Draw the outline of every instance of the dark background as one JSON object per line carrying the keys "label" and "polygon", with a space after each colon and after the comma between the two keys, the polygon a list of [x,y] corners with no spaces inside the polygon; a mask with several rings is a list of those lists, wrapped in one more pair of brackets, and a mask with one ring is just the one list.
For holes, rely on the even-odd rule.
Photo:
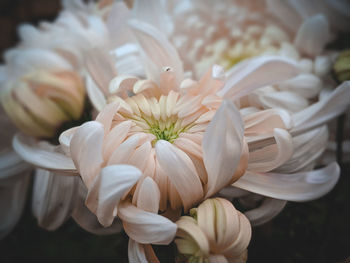
{"label": "dark background", "polygon": [[[301,262],[317,262],[321,263],[338,262],[350,263],[350,164],[341,164],[343,173],[340,181],[331,193],[319,200],[306,203],[288,203],[282,213],[269,223],[253,229],[253,236],[249,248],[249,263],[260,262],[284,263]],[[128,240],[125,234],[106,236],[95,236],[80,229],[71,219],[55,232],[50,232],[38,227],[35,219],[31,213],[31,193],[29,193],[26,207],[23,216],[13,232],[0,242],[0,263],[25,262],[127,262],[127,248]],[[1,58],[4,50],[16,44],[17,40],[16,27],[23,22],[35,24],[41,20],[53,20],[60,7],[58,0],[0,0],[0,50]],[[172,254],[171,249],[156,249],[161,262],[173,262],[169,259]],[[336,45],[340,47],[349,46],[349,36],[343,35]]]}

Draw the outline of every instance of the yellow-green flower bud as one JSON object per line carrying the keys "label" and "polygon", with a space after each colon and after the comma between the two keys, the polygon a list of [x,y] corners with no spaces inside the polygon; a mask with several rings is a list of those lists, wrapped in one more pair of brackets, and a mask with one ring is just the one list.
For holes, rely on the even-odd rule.
{"label": "yellow-green flower bud", "polygon": [[183,216],[177,221],[178,229],[177,235],[175,240],[179,253],[185,256],[188,262],[230,262],[234,260],[234,262],[246,262],[247,258],[247,247],[251,238],[251,227],[248,219],[241,213],[235,209],[231,202],[221,198],[216,198],[212,199],[208,199],[201,204],[198,208],[195,208],[190,211],[190,216]]}

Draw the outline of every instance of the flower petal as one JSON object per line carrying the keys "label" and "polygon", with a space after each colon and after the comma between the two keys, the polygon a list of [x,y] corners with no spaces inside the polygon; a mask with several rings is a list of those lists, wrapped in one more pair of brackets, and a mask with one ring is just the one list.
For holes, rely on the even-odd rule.
{"label": "flower petal", "polygon": [[255,151],[249,153],[249,160],[248,169],[252,171],[267,172],[272,170],[282,165],[292,157],[293,153],[293,143],[291,135],[285,130],[276,128],[273,135],[275,139],[275,144],[269,145],[265,147],[261,147],[261,148]]}
{"label": "flower petal", "polygon": [[328,21],[326,17],[322,14],[318,14],[311,17],[304,21],[298,31],[294,41],[295,46],[305,54],[309,56],[314,56],[318,54],[323,50],[325,46],[330,40],[330,31]]}
{"label": "flower petal", "polygon": [[238,110],[235,107],[232,102],[224,101],[223,102],[212,120],[208,126],[203,138],[202,146],[203,148],[203,159],[208,175],[208,187],[206,197],[207,197],[219,191],[231,182],[240,160],[243,146],[243,135],[244,129],[242,120]]}
{"label": "flower petal", "polygon": [[179,149],[168,142],[163,140],[159,140],[156,144],[156,156],[162,170],[166,171],[166,176],[167,174],[169,180],[175,187],[182,200],[185,210],[187,210],[193,206],[196,202],[200,201],[203,197],[203,188],[195,167],[188,155]]}
{"label": "flower petal", "polygon": [[121,199],[127,191],[128,191],[133,187],[142,175],[141,171],[135,167],[128,165],[112,165],[103,168],[100,174],[94,180],[89,190],[86,200],[87,207],[94,213],[95,213],[100,223],[104,226],[110,226],[117,214],[117,207]]}
{"label": "flower petal", "polygon": [[84,182],[89,189],[94,178],[100,172],[102,161],[103,163],[102,154],[102,148],[104,133],[104,128],[102,124],[95,121],[85,122],[82,126],[80,126],[71,139],[70,148],[71,155],[75,165],[77,168]]}
{"label": "flower petal", "polygon": [[258,194],[278,199],[290,201],[307,201],[316,199],[328,193],[335,185],[339,179],[340,169],[336,163],[332,163],[324,168],[317,170],[292,174],[264,173],[256,173],[249,171],[232,185],[234,186]]}
{"label": "flower petal", "polygon": [[297,113],[292,116],[294,124],[294,128],[292,130],[292,134],[298,134],[306,130],[310,130],[316,127],[324,124],[335,117],[339,115],[346,110],[349,104],[350,92],[350,81],[346,81],[339,86],[327,97],[320,101]]}
{"label": "flower petal", "polygon": [[218,95],[225,98],[233,99],[237,99],[248,94],[255,89],[261,87],[278,83],[296,76],[298,73],[297,65],[291,60],[278,57],[263,56],[258,58],[252,59],[242,62],[236,66],[229,72],[225,86],[218,92]]}
{"label": "flower petal", "polygon": [[123,230],[121,221],[116,217],[112,225],[108,227],[105,227],[100,224],[95,214],[94,214],[86,207],[85,202],[88,191],[84,184],[80,179],[79,184],[75,206],[72,215],[73,218],[80,227],[89,232],[98,235],[107,235],[119,233]]}
{"label": "flower petal", "polygon": [[46,143],[36,141],[28,137],[22,135],[16,134],[13,140],[13,147],[16,152],[23,160],[43,169],[54,170],[65,172],[75,172],[76,170],[75,166],[72,160],[63,154],[56,152],[57,148],[53,146]]}
{"label": "flower petal", "polygon": [[29,188],[30,178],[28,170],[22,173],[18,174],[9,178],[0,178],[0,207],[1,211],[3,211],[0,215],[0,240],[10,233],[20,219],[26,201],[28,186]]}
{"label": "flower petal", "polygon": [[67,176],[56,174],[52,172],[40,169],[37,169],[35,174],[33,194],[32,209],[34,215],[37,219],[38,225],[48,230],[55,230],[61,226],[64,222],[70,218],[73,208],[75,204],[76,196],[80,178],[76,176]]}
{"label": "flower petal", "polygon": [[125,231],[129,236],[131,238],[140,243],[148,244],[152,244],[167,245],[172,242],[175,236],[177,228],[176,224],[175,224],[168,219],[160,215],[148,212],[138,208],[127,202],[119,204],[119,209],[118,216],[122,219]]}
{"label": "flower petal", "polygon": [[269,221],[280,213],[286,205],[287,201],[270,198],[265,198],[262,203],[259,207],[248,211],[244,213],[245,215],[253,226],[258,226],[263,224]]}
{"label": "flower petal", "polygon": [[141,22],[137,20],[131,20],[129,24],[134,32],[143,51],[147,58],[145,59],[149,76],[153,81],[159,82],[159,74],[164,67],[170,67],[175,72],[176,76],[176,81],[179,85],[183,78],[183,68],[182,63],[178,54],[176,50],[168,40],[165,35],[160,32],[154,27],[148,24]]}

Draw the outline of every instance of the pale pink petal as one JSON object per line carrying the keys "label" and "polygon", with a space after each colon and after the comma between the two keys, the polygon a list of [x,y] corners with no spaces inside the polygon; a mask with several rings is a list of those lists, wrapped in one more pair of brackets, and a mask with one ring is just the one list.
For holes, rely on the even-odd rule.
{"label": "pale pink petal", "polygon": [[113,118],[114,118],[114,116],[117,112],[120,107],[120,105],[118,102],[114,102],[109,104],[97,115],[95,122],[96,121],[102,124],[104,128],[104,134],[107,135],[110,130]]}
{"label": "pale pink petal", "polygon": [[32,211],[38,222],[38,225],[48,230],[55,230],[61,226],[65,221],[69,219],[73,210],[75,204],[76,196],[79,185],[80,178],[76,176],[68,176],[56,174],[45,170],[37,169],[34,180],[32,207]]}
{"label": "pale pink petal", "polygon": [[156,144],[156,156],[162,170],[166,171],[169,181],[174,185],[182,200],[185,210],[187,210],[193,206],[196,202],[200,201],[203,197],[203,190],[202,185],[196,170],[191,160],[188,155],[179,149],[168,142],[163,140],[159,140]]}
{"label": "pale pink petal", "polygon": [[335,163],[331,163],[331,164],[321,169],[308,172],[303,172],[292,174],[264,173],[256,173],[249,171],[233,184],[233,186],[258,194],[278,199],[290,201],[307,201],[316,199],[326,194],[333,189],[339,178],[340,174],[340,167]]}
{"label": "pale pink petal", "polygon": [[101,169],[101,165],[103,161],[102,156],[102,149],[104,133],[104,128],[102,124],[98,122],[94,121],[90,121],[85,123],[81,126],[79,128],[73,136],[71,140],[70,147],[71,156],[84,182],[88,188],[92,185],[91,184],[94,179],[99,173]]}
{"label": "pale pink petal", "polygon": [[148,137],[144,134],[134,134],[118,146],[114,151],[108,160],[108,161],[107,165],[128,163],[129,160],[139,145],[142,144],[142,140],[146,137]]}
{"label": "pale pink petal", "polygon": [[138,208],[127,202],[119,204],[118,210],[118,216],[122,219],[125,231],[129,237],[133,239],[137,242],[147,244],[152,244],[167,245],[172,242],[175,236],[177,230],[177,226],[168,219],[160,215],[148,212]]}
{"label": "pale pink petal", "polygon": [[261,57],[252,59],[243,62],[234,67],[232,71],[227,73],[229,74],[225,85],[218,93],[218,95],[225,98],[234,100],[246,95],[258,88],[261,87],[278,83],[296,76],[299,72],[295,63],[291,60],[278,57],[263,56]]}
{"label": "pale pink petal", "polygon": [[329,42],[331,37],[330,32],[328,21],[326,17],[322,14],[318,14],[311,17],[304,21],[298,31],[294,41],[295,46],[303,53],[309,56],[314,56],[320,53],[324,49],[325,45]]}
{"label": "pale pink petal", "polygon": [[54,170],[65,172],[75,172],[76,170],[75,166],[72,160],[63,154],[58,152],[57,153],[57,148],[51,145],[38,142],[28,137],[20,135],[16,135],[13,140],[13,147],[16,152],[23,160],[43,169]]}
{"label": "pale pink petal", "polygon": [[146,177],[143,181],[140,188],[138,195],[137,202],[137,207],[142,209],[148,212],[157,213],[158,213],[159,208],[160,196],[160,192],[158,186],[154,180],[150,177]]}
{"label": "pale pink petal", "polygon": [[109,132],[105,138],[103,145],[103,156],[105,160],[108,160],[115,149],[124,141],[127,136],[132,125],[132,121],[123,121],[117,125]]}
{"label": "pale pink petal", "polygon": [[263,224],[269,221],[280,213],[286,205],[287,201],[270,198],[265,198],[259,207],[255,208],[244,213],[245,215],[253,226],[258,226]]}
{"label": "pale pink petal", "polygon": [[272,131],[276,128],[289,129],[292,127],[292,120],[290,114],[286,111],[282,109],[267,109],[269,110],[258,111],[258,112],[246,115],[243,119],[244,121],[245,134],[254,133],[252,134],[261,133],[267,133]]}
{"label": "pale pink petal", "polygon": [[164,35],[154,27],[148,24],[136,20],[132,20],[128,23],[132,28],[141,47],[146,56],[147,70],[150,78],[155,81],[159,82],[159,74],[164,67],[169,67],[173,69],[176,74],[176,81],[179,85],[183,78],[183,68],[181,60],[176,50]]}
{"label": "pale pink petal", "polygon": [[94,180],[89,190],[86,201],[86,205],[91,211],[95,213],[100,223],[104,226],[110,226],[118,212],[117,208],[120,201],[124,194],[130,190],[136,183],[142,175],[141,171],[135,167],[128,165],[111,165],[103,168],[100,174]]}
{"label": "pale pink petal", "polygon": [[329,96],[305,109],[293,115],[294,128],[292,131],[293,134],[298,134],[306,130],[309,130],[316,127],[324,124],[335,117],[339,115],[346,110],[350,102],[349,100],[350,96],[350,81],[346,81],[335,89]]}
{"label": "pale pink petal", "polygon": [[244,130],[243,126],[243,122],[239,113],[232,102],[224,101],[223,102],[208,127],[204,135],[202,144],[203,152],[203,159],[208,175],[208,187],[206,195],[208,197],[219,191],[231,182],[240,160],[243,144],[243,134]]}

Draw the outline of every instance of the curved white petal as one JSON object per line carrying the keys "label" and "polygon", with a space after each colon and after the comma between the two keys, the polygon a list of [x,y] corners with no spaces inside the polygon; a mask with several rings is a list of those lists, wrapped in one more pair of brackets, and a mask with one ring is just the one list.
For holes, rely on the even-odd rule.
{"label": "curved white petal", "polygon": [[140,243],[147,244],[152,244],[167,245],[172,242],[175,236],[177,230],[177,226],[172,222],[168,219],[160,215],[148,212],[138,208],[129,203],[125,202],[120,204],[118,208],[119,208],[118,216],[122,219],[124,228],[129,237]]}
{"label": "curved white petal", "polygon": [[17,134],[13,140],[13,147],[16,152],[23,160],[43,169],[54,170],[65,172],[75,172],[76,170],[75,166],[72,160],[63,154],[55,151],[58,148],[43,142],[38,142],[30,138]]}
{"label": "curved white petal", "polygon": [[141,244],[130,238],[129,237],[128,250],[128,256],[129,262],[138,263],[148,263],[148,261],[145,254],[144,246]]}
{"label": "curved white petal", "polygon": [[253,227],[254,226],[258,226],[263,224],[269,221],[280,213],[286,205],[287,201],[270,198],[265,198],[259,207],[255,208],[244,213],[244,214],[249,220]]}
{"label": "curved white petal", "polygon": [[339,115],[346,110],[349,105],[350,91],[350,81],[346,81],[339,86],[327,97],[305,109],[293,115],[294,128],[292,130],[292,134],[298,134],[304,131],[309,130],[316,127],[324,124],[335,117]]}
{"label": "curved white petal", "polygon": [[329,138],[328,129],[326,125],[320,127],[301,134],[293,137],[293,144],[294,152],[291,158],[285,163],[281,166],[276,169],[275,172],[282,173],[292,173],[302,171],[307,167],[308,167],[318,160],[325,150],[326,150]]}
{"label": "curved white petal", "polygon": [[267,56],[260,57],[241,62],[241,63],[234,67],[232,69],[228,74],[227,80],[225,85],[218,93],[218,95],[228,99],[237,99],[248,94],[257,88],[278,83],[296,76],[299,72],[295,63],[291,60],[278,57]]}
{"label": "curved white petal", "polygon": [[295,46],[305,54],[310,56],[314,56],[320,53],[323,49],[330,39],[330,33],[328,21],[326,17],[322,14],[318,14],[311,17],[304,21],[298,31],[294,41]]}
{"label": "curved white petal", "polygon": [[160,73],[164,67],[170,67],[175,72],[176,76],[176,81],[179,85],[183,78],[183,66],[180,58],[176,50],[164,35],[154,27],[148,24],[141,22],[137,20],[130,20],[129,23],[133,30],[145,56],[146,56],[145,60],[149,77],[153,80],[159,82],[159,77]]}
{"label": "curved white petal", "polygon": [[90,121],[85,123],[77,129],[71,140],[70,147],[71,156],[84,182],[87,185],[88,189],[96,175],[100,172],[102,161],[102,148],[104,133],[104,128],[102,124],[98,122],[94,121]]}
{"label": "curved white petal", "polygon": [[133,187],[142,175],[141,171],[135,167],[128,165],[112,165],[103,168],[101,172],[94,180],[89,190],[86,201],[87,207],[94,213],[95,213],[100,223],[104,226],[110,226],[118,212],[117,207],[121,199],[127,191],[128,191]]}
{"label": "curved white petal", "polygon": [[33,193],[32,210],[34,215],[37,219],[38,225],[48,230],[55,230],[58,228],[70,217],[73,210],[80,178],[76,176],[68,176],[56,174],[52,172],[40,169],[37,169],[35,175]]}
{"label": "curved white petal", "polygon": [[208,187],[206,197],[216,193],[232,181],[233,176],[241,158],[243,143],[244,126],[239,112],[235,107],[233,103],[229,101],[223,101],[222,104],[216,113],[214,117],[208,126],[205,132],[202,143],[204,164],[208,174]]}
{"label": "curved white petal", "polygon": [[256,173],[249,171],[233,184],[233,186],[258,194],[278,199],[290,201],[307,201],[316,199],[326,194],[333,189],[339,178],[340,174],[340,169],[336,162],[331,164],[321,169],[308,172],[303,172],[292,174],[262,173]]}
{"label": "curved white petal", "polygon": [[113,234],[120,233],[123,229],[121,221],[116,217],[112,225],[108,227],[105,227],[100,224],[95,214],[90,211],[85,204],[86,197],[88,192],[86,187],[82,181],[79,182],[79,187],[77,192],[77,196],[74,209],[72,213],[73,218],[80,227],[89,232],[98,235],[108,235]]}
{"label": "curved white petal", "polygon": [[248,169],[252,171],[261,172],[267,172],[272,170],[278,167],[288,161],[292,157],[293,153],[293,143],[291,135],[285,129],[279,129],[275,128],[273,134],[274,139],[275,137],[275,144],[270,145],[249,153]]}

